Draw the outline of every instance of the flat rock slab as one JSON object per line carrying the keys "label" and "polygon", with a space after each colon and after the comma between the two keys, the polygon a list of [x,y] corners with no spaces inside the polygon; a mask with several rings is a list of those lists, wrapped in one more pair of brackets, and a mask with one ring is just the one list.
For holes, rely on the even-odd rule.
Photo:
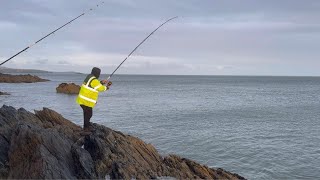
{"label": "flat rock slab", "polygon": [[43,82],[48,81],[50,80],[39,78],[41,77],[30,75],[31,74],[25,75],[16,75],[4,74],[0,73],[0,83],[28,83]]}
{"label": "flat rock slab", "polygon": [[80,90],[80,86],[73,83],[61,83],[56,89],[57,93],[73,94],[78,94]]}

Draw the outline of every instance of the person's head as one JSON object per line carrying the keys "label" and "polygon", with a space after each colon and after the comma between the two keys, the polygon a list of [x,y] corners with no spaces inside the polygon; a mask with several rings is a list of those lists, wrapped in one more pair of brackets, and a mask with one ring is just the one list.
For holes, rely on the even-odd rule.
{"label": "person's head", "polygon": [[97,78],[99,78],[101,71],[99,68],[95,67],[94,67],[91,72],[91,74],[95,76]]}

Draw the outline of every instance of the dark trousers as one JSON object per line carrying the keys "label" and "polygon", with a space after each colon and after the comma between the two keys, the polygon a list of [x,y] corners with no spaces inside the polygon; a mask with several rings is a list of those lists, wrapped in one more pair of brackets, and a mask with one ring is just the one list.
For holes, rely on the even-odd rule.
{"label": "dark trousers", "polygon": [[93,112],[91,107],[86,106],[82,105],[80,105],[83,110],[84,120],[84,127],[82,128],[88,128],[90,125],[90,120],[92,116],[93,113],[91,112]]}

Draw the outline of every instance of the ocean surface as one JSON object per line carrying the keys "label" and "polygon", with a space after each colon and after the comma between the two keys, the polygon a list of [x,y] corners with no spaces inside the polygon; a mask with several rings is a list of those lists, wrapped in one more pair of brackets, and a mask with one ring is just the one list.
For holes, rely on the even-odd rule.
{"label": "ocean surface", "polygon": [[[92,121],[140,138],[146,142],[153,144],[163,156],[172,153],[195,160],[200,163],[216,168],[220,167],[250,179],[320,179],[320,77],[275,77],[231,76],[155,76],[133,75],[114,75],[112,88],[107,93],[100,93],[98,103],[94,110]],[[73,82],[80,85],[87,75],[71,73],[39,73],[38,76],[52,80],[47,82],[28,84],[0,84],[0,91],[9,92],[12,96],[0,96],[0,107],[4,104],[18,108],[22,107],[30,111],[39,110],[43,107],[51,108],[79,125],[83,124],[82,110],[75,102],[76,95],[57,94],[55,89],[61,82]]]}

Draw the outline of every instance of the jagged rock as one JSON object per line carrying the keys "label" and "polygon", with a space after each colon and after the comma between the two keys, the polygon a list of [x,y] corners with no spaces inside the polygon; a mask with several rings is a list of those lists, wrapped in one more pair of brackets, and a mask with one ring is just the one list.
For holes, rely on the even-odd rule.
{"label": "jagged rock", "polygon": [[4,106],[0,110],[0,154],[0,165],[3,164],[0,168],[0,179],[6,178],[19,179],[32,179],[71,178],[76,178],[76,170],[74,167],[71,148],[75,141],[80,138],[81,127],[78,126],[65,119],[59,114],[46,108],[33,114],[21,108],[17,111],[14,107]]}
{"label": "jagged rock", "polygon": [[61,83],[56,89],[57,93],[73,94],[78,94],[80,90],[80,86],[73,83]]}
{"label": "jagged rock", "polygon": [[14,107],[4,106],[0,110],[0,179],[8,178],[23,179],[76,179],[101,179],[107,177],[114,179],[148,179],[166,177],[172,177],[180,179],[245,179],[240,176],[221,169],[216,170],[199,164],[191,160],[174,155],[170,155],[163,158],[151,144],[147,144],[135,137],[119,132],[98,124],[92,124],[95,130],[92,134],[85,136],[80,136],[81,128],[64,118],[56,112],[46,108],[33,114],[21,108],[17,110]]}
{"label": "jagged rock", "polygon": [[46,79],[43,79],[37,76],[33,76],[29,74],[27,75],[16,75],[4,74],[0,73],[0,83],[28,83],[41,82],[50,81]]}
{"label": "jagged rock", "polygon": [[71,150],[71,146],[74,142],[70,139],[65,137],[64,134],[60,133],[55,129],[51,128],[45,129],[35,124],[27,122],[20,122],[16,127],[11,138],[10,147],[8,155],[9,159],[9,165],[10,169],[8,179],[18,179],[22,178],[27,179],[75,179],[74,167]]}
{"label": "jagged rock", "polygon": [[92,179],[96,179],[97,176],[96,173],[94,165],[94,162],[89,152],[81,147],[84,143],[84,138],[80,138],[72,147],[72,153],[74,161],[75,166],[78,171],[76,176],[79,178]]}
{"label": "jagged rock", "polygon": [[1,92],[0,90],[0,95],[10,95],[10,94],[6,92]]}
{"label": "jagged rock", "polygon": [[191,160],[184,158],[182,158],[176,155],[168,155],[170,156],[164,158],[164,162],[169,170],[169,176],[172,176],[173,173],[175,178],[176,177],[180,179],[240,179],[244,178],[242,177],[237,174],[233,174],[224,170],[220,168],[216,170],[212,168],[209,168],[206,166],[201,165]]}

